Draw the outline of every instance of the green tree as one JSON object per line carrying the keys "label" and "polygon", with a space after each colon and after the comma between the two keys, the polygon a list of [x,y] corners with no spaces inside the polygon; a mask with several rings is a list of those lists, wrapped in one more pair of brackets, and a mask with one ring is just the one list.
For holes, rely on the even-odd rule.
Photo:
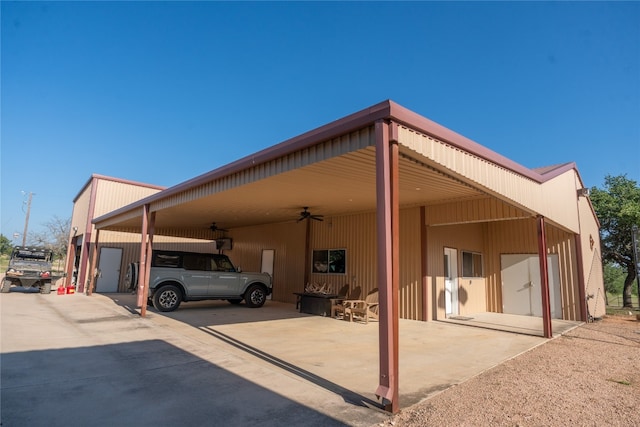
{"label": "green tree", "polygon": [[636,181],[628,179],[626,175],[614,176],[606,175],[604,189],[592,188],[590,197],[601,226],[602,255],[604,262],[620,266],[625,270],[626,274],[623,287],[623,307],[632,307],[632,286],[637,274],[632,245],[632,234],[634,227],[640,228],[640,188]]}
{"label": "green tree", "polygon": [[0,254],[10,254],[13,246],[11,241],[5,236],[2,234],[0,234]]}

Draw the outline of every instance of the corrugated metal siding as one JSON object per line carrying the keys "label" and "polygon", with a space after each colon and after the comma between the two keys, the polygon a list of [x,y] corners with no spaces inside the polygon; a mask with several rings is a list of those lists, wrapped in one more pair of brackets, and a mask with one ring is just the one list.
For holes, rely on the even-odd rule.
{"label": "corrugated metal siding", "polygon": [[577,212],[573,209],[563,209],[553,205],[557,199],[561,201],[560,206],[567,206],[567,200],[572,200],[575,196],[574,184],[564,179],[550,181],[545,185],[541,185],[516,173],[428,136],[416,132],[403,126],[398,127],[399,142],[414,152],[416,156],[422,156],[421,160],[428,164],[436,164],[449,170],[454,175],[467,182],[472,182],[484,191],[512,201],[517,205],[541,214],[559,224],[575,232],[578,230]]}
{"label": "corrugated metal siding", "polygon": [[600,318],[606,314],[606,305],[604,285],[601,245],[599,234],[599,228],[591,208],[590,203],[586,198],[582,197],[578,201],[578,207],[580,216],[581,230],[579,241],[582,249],[583,268],[585,283],[585,294],[589,315],[595,318]]}
{"label": "corrugated metal siding", "polygon": [[362,149],[375,144],[375,133],[372,127],[368,127],[305,149],[254,167],[216,180],[198,187],[166,198],[153,203],[151,207],[152,212],[201,198],[208,195],[217,193],[257,181],[265,178],[296,169],[324,160]]}
{"label": "corrugated metal siding", "polygon": [[[502,312],[502,293],[500,255],[507,254],[529,253],[537,255],[538,249],[536,220],[532,218],[520,220],[488,223],[486,239],[487,297],[488,311],[497,312]],[[573,234],[564,231],[547,223],[545,227],[547,239],[548,253],[558,255],[559,260],[563,319],[568,320],[578,320],[580,316],[576,256]]]}
{"label": "corrugated metal siding", "polygon": [[[325,222],[312,222],[312,249],[347,249],[347,271],[346,275],[322,274],[310,274],[310,281],[317,283],[325,283],[333,289],[338,289],[348,283],[351,290],[360,285],[363,296],[379,286],[377,279],[377,252],[376,213],[364,213],[353,215],[325,218]],[[400,210],[400,258],[399,309],[401,318],[419,320],[422,316],[420,228],[419,208]]]}
{"label": "corrugated metal siding", "polygon": [[325,283],[334,289],[338,289],[348,283],[351,289],[361,287],[363,296],[378,287],[377,279],[376,234],[376,217],[374,212],[362,214],[325,218],[324,222],[312,222],[311,237],[311,250],[334,249],[346,249],[346,274],[310,274],[309,280],[314,283]]}
{"label": "corrugated metal siding", "polygon": [[[486,224],[477,224],[468,224],[441,226],[430,226],[427,233],[428,239],[428,265],[431,282],[435,282],[435,288],[430,289],[433,294],[429,296],[431,303],[431,314],[435,313],[437,319],[445,319],[444,276],[444,247],[452,248],[458,250],[458,269],[459,283],[462,284],[462,250],[483,253],[483,268],[487,274],[487,255],[485,247]],[[460,313],[486,312],[486,280],[481,278],[475,278],[470,285],[468,278],[464,286],[466,294],[464,301],[460,295]]]}
{"label": "corrugated metal siding", "polygon": [[442,225],[471,222],[481,222],[495,220],[501,220],[530,217],[530,214],[515,207],[507,204],[495,198],[484,198],[480,199],[470,200],[427,206],[426,211],[427,225]]}
{"label": "corrugated metal siding", "polygon": [[401,318],[415,320],[422,320],[422,285],[421,260],[423,255],[420,245],[420,235],[421,231],[420,216],[420,208],[413,208],[400,210],[400,237],[399,241],[400,245],[399,259],[400,265],[400,281],[399,310]]}
{"label": "corrugated metal siding", "polygon": [[76,226],[78,229],[78,234],[83,234],[86,226],[88,216],[89,216],[90,201],[91,191],[91,185],[87,185],[84,192],[79,195],[73,207],[72,217],[71,224],[71,229]]}
{"label": "corrugated metal siding", "polygon": [[159,192],[161,190],[102,179],[97,179],[97,190],[94,217],[98,217],[151,195]]}
{"label": "corrugated metal siding", "polygon": [[272,299],[276,301],[291,303],[295,302],[294,292],[300,292],[304,291],[305,231],[305,223],[300,223],[285,223],[233,229],[226,234],[233,239],[233,249],[223,252],[230,257],[235,265],[241,267],[243,271],[260,271],[263,249],[274,249],[273,294]]}

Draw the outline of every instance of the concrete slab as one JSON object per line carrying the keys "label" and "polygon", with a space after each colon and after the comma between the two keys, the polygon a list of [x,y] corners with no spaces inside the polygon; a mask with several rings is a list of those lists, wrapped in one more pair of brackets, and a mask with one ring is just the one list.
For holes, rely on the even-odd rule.
{"label": "concrete slab", "polygon": [[[449,323],[485,328],[543,337],[544,335],[542,318],[538,317],[498,313],[481,312],[464,316],[454,316],[442,321]],[[552,319],[552,334],[555,338],[584,323],[580,321],[570,321],[558,319]]]}
{"label": "concrete slab", "polygon": [[[2,343],[0,416],[3,426],[22,425],[209,425],[243,426],[318,425],[371,426],[386,420],[388,415],[381,410],[374,394],[378,384],[378,325],[375,321],[367,325],[298,313],[293,305],[269,301],[262,309],[252,309],[219,301],[188,303],[173,313],[160,313],[150,309],[146,318],[140,318],[135,309],[135,296],[126,294],[84,295],[50,295],[9,293],[0,295]],[[407,407],[478,374],[533,347],[545,342],[544,338],[438,322],[423,322],[400,320],[400,406]]]}

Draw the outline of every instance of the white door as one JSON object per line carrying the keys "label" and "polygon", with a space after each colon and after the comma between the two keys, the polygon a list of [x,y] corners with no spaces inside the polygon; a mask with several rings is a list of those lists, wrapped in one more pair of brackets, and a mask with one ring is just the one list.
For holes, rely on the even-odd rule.
{"label": "white door", "polygon": [[[273,275],[274,263],[275,251],[272,249],[263,249],[262,252],[262,259],[261,272],[270,274],[273,284]],[[272,299],[273,294],[269,294],[268,299]]]}
{"label": "white door", "polygon": [[[504,313],[542,317],[542,303],[539,259],[538,255],[525,254],[501,255],[502,296]],[[562,311],[559,270],[559,260],[555,253],[547,257],[551,318],[562,318]]]}
{"label": "white door", "polygon": [[120,277],[120,270],[122,254],[122,248],[101,248],[98,266],[99,272],[95,288],[96,292],[105,293],[113,293],[118,292],[118,285]]}
{"label": "white door", "polygon": [[458,276],[457,253],[456,249],[448,248],[444,248],[444,255],[445,299],[445,312],[446,316],[457,315],[458,313]]}

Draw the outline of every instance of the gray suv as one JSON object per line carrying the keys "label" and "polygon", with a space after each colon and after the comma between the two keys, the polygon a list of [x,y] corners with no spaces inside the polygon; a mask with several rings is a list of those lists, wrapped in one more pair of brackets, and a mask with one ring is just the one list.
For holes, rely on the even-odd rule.
{"label": "gray suv", "polygon": [[[224,299],[233,304],[239,304],[244,300],[248,307],[255,308],[263,306],[267,298],[272,292],[272,281],[270,275],[266,273],[250,273],[242,272],[234,266],[226,255],[157,250],[153,252],[149,282],[149,300],[158,311],[168,312],[177,309],[182,301],[190,301]],[[136,283],[137,276],[137,265],[130,265],[127,274],[127,280]]]}

